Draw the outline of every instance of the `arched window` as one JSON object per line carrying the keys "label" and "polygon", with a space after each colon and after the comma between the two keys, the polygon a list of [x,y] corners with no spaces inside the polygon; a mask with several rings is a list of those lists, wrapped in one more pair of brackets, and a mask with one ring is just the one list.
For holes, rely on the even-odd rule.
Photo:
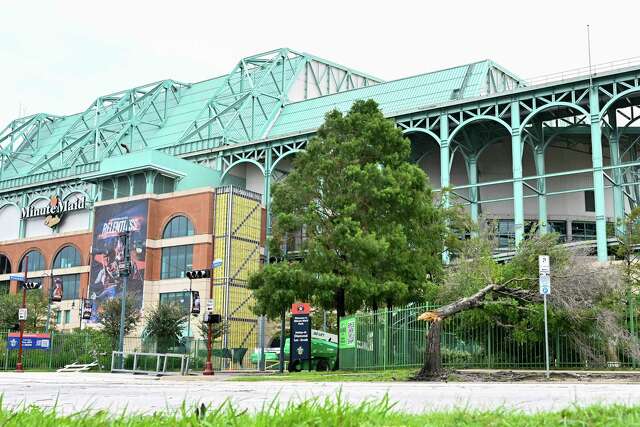
{"label": "arched window", "polygon": [[[182,246],[166,247],[162,249],[161,279],[168,279],[185,277],[186,272],[192,270],[193,245],[184,245]],[[188,236],[194,235],[194,227],[190,220],[184,216],[176,216],[169,221],[163,232],[164,239]]]}
{"label": "arched window", "polygon": [[25,255],[20,262],[20,267],[19,271],[22,272],[24,271],[26,257],[28,256],[28,271],[38,271],[45,270],[45,263],[44,258],[41,252],[37,250],[32,250]]}
{"label": "arched window", "polygon": [[8,257],[2,254],[0,254],[0,274],[7,274],[11,273],[11,265],[10,261]]}
{"label": "arched window", "polygon": [[53,268],[57,269],[62,268],[68,268],[82,265],[81,264],[81,259],[79,251],[73,246],[66,246],[60,250],[55,257],[53,265]]}
{"label": "arched window", "polygon": [[165,227],[163,233],[163,239],[171,238],[189,236],[194,235],[194,228],[192,223],[187,217],[183,216],[177,216],[172,218],[169,222]]}

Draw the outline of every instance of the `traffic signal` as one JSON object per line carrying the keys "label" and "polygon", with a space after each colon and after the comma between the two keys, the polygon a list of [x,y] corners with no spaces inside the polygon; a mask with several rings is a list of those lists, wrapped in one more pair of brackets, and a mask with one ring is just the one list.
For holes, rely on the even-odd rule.
{"label": "traffic signal", "polygon": [[200,314],[201,308],[201,302],[200,298],[199,291],[191,291],[191,314],[197,315]]}
{"label": "traffic signal", "polygon": [[41,288],[41,284],[40,282],[32,281],[25,281],[23,284],[24,289],[30,290],[35,289],[39,289]]}
{"label": "traffic signal", "polygon": [[204,323],[207,324],[217,324],[222,323],[222,318],[220,314],[216,314],[208,312],[204,314]]}
{"label": "traffic signal", "polygon": [[190,279],[195,279],[210,278],[211,276],[211,270],[209,269],[201,269],[197,270],[194,270],[186,272],[186,276]]}

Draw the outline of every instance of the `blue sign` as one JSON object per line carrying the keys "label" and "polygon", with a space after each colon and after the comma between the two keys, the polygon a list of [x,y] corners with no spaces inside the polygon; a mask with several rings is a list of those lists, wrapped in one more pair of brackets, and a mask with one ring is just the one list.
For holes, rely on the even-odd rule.
{"label": "blue sign", "polygon": [[[293,314],[291,318],[290,331],[290,361],[289,370],[296,370],[296,362],[301,363],[304,361],[310,361],[311,357],[311,322],[308,314]],[[311,369],[311,365],[309,363],[309,370]]]}
{"label": "blue sign", "polygon": [[[51,346],[51,339],[49,334],[41,334],[23,333],[22,346],[23,350],[49,350]],[[19,333],[9,333],[7,339],[7,348],[10,350],[18,350],[20,340]]]}
{"label": "blue sign", "polygon": [[24,282],[25,280],[24,275],[20,274],[21,275],[10,275],[9,278],[11,281],[15,281]]}
{"label": "blue sign", "polygon": [[223,260],[221,259],[215,259],[212,263],[211,268],[217,268],[223,265]]}

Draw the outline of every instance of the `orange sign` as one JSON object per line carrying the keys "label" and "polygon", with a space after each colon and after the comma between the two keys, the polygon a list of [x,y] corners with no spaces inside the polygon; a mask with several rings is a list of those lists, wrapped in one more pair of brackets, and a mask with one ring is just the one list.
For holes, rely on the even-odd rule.
{"label": "orange sign", "polygon": [[294,314],[309,314],[311,309],[310,304],[306,303],[293,303],[291,309],[291,313]]}

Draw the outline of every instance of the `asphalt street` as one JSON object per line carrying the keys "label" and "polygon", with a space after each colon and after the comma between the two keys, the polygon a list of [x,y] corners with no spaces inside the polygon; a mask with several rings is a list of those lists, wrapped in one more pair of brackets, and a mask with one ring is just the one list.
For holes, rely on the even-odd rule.
{"label": "asphalt street", "polygon": [[386,393],[399,409],[416,412],[455,408],[493,409],[497,408],[514,409],[530,412],[546,410],[557,410],[574,405],[603,404],[640,404],[640,384],[552,383],[423,383],[407,382],[389,383],[355,382],[339,383],[275,381],[257,382],[229,381],[229,377],[219,375],[211,379],[170,377],[161,378],[120,374],[80,373],[8,373],[0,373],[0,388],[4,407],[34,404],[46,408],[55,407],[58,412],[68,414],[78,411],[104,409],[113,413],[130,412],[147,413],[177,408],[185,401],[188,405],[201,403],[219,405],[228,400],[239,408],[257,410],[269,403],[277,396],[281,404],[313,397],[335,399],[338,393],[351,402],[382,398]]}

